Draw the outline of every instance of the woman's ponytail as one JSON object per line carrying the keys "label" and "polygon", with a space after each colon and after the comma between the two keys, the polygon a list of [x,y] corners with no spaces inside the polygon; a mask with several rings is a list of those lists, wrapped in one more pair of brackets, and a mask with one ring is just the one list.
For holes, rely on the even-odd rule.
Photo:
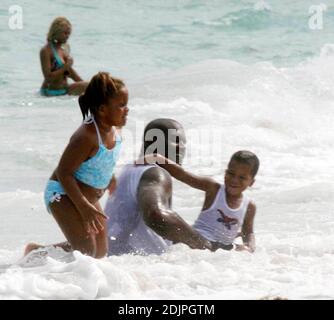
{"label": "woman's ponytail", "polygon": [[79,96],[78,100],[79,102],[80,109],[84,120],[89,116],[89,106],[87,102],[87,97],[84,93],[83,95]]}
{"label": "woman's ponytail", "polygon": [[92,78],[87,87],[84,94],[79,97],[79,103],[82,115],[84,121],[90,114],[95,116],[97,112],[101,105],[107,103],[109,98],[113,98],[117,96],[119,92],[125,85],[123,81],[117,78],[111,77],[109,73],[105,72],[99,72]]}

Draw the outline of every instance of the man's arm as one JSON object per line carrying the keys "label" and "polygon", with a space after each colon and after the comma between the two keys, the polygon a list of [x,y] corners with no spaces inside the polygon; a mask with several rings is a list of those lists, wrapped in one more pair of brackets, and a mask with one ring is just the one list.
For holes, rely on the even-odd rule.
{"label": "man's arm", "polygon": [[143,175],[139,183],[137,196],[139,207],[143,215],[144,220],[147,226],[148,226],[158,234],[163,237],[176,243],[181,242],[186,244],[193,249],[211,249],[211,243],[203,237],[194,229],[189,225],[171,208],[172,188],[172,182],[170,177],[165,171],[158,167],[153,167],[155,168],[148,169]]}
{"label": "man's arm", "polygon": [[248,207],[244,221],[242,228],[242,233],[241,233],[244,245],[244,249],[254,253],[255,250],[255,238],[253,228],[254,224],[254,220],[256,212],[256,207],[254,203],[250,202],[248,206]]}

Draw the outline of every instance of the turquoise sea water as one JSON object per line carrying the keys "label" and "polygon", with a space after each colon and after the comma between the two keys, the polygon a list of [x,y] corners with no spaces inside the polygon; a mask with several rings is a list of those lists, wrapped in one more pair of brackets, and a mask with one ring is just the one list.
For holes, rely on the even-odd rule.
{"label": "turquoise sea water", "polygon": [[204,60],[213,59],[229,59],[249,64],[259,61],[271,61],[278,65],[293,65],[317,54],[324,43],[331,43],[334,30],[334,1],[322,1],[328,6],[323,15],[323,30],[313,30],[309,28],[309,9],[311,5],[318,5],[313,1],[236,1],[206,0],[136,1],[131,0],[115,1],[100,0],[66,1],[15,1],[23,10],[23,30],[12,30],[8,28],[9,8],[14,2],[7,0],[3,0],[0,8],[1,60],[1,72],[3,80],[8,80],[8,76],[20,74],[23,69],[39,86],[41,75],[36,72],[38,68],[38,48],[43,45],[49,24],[55,16],[64,15],[73,23],[73,33],[70,40],[77,67],[88,77],[98,69],[105,68],[125,77],[139,79],[148,74],[175,69]]}
{"label": "turquoise sea water", "polygon": [[[221,182],[229,156],[238,149],[250,149],[257,153],[262,163],[255,186],[248,192],[258,205],[255,227],[258,250],[254,255],[234,252],[200,252],[178,245],[161,257],[124,256],[108,258],[98,261],[77,254],[72,262],[64,264],[56,253],[37,271],[16,270],[0,274],[0,298],[125,299],[167,299],[210,298],[217,299],[248,298],[255,299],[279,295],[289,298],[333,299],[334,186],[334,133],[332,128],[334,119],[334,1],[322,1],[328,8],[323,13],[323,28],[315,31],[309,28],[310,6],[320,4],[313,1],[175,1],[106,1],[16,1],[2,0],[0,6],[0,235],[0,264],[11,263],[20,257],[25,243],[32,241],[47,243],[64,240],[55,222],[46,212],[42,198],[44,186],[71,134],[82,121],[75,97],[46,98],[39,96],[38,91],[42,81],[38,51],[44,44],[49,24],[57,15],[67,16],[73,25],[73,32],[69,40],[75,68],[85,80],[100,70],[105,70],[124,79],[129,87],[130,95],[128,124],[124,130],[124,148],[117,169],[134,158],[139,150],[143,126],[156,117],[173,117],[184,125],[188,137],[187,168],[197,173],[209,175]],[[203,194],[175,182],[174,208],[191,224],[202,206]],[[8,8],[14,4],[23,8],[23,30],[10,30],[8,26]]]}

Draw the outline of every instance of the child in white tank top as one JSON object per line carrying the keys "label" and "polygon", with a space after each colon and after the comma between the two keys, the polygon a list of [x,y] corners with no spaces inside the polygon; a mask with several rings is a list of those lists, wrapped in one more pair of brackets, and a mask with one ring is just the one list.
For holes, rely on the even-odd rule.
{"label": "child in white tank top", "polygon": [[[259,167],[259,160],[254,153],[247,151],[238,151],[232,155],[225,172],[224,183],[223,185],[210,178],[198,176],[186,171],[182,167],[168,159],[159,155],[156,159],[149,156],[144,157],[147,162],[155,161],[175,178],[185,183],[194,188],[205,191],[205,200],[202,210],[194,224],[194,228],[203,236],[212,242],[216,249],[220,248],[228,250],[232,249],[233,247],[237,250],[246,250],[252,252],[255,250],[255,240],[253,228],[256,207],[254,203],[243,193],[246,189],[254,184],[256,175]],[[239,245],[233,244],[234,240],[241,234],[243,241],[243,245]]]}

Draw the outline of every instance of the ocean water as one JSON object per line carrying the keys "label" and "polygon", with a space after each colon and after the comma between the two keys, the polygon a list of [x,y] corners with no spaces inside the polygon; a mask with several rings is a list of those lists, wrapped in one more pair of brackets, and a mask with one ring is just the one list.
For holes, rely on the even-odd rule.
{"label": "ocean water", "polygon": [[[222,182],[225,168],[231,154],[240,149],[249,149],[258,154],[262,164],[255,184],[247,193],[256,202],[258,209],[255,224],[257,251],[253,254],[242,252],[211,252],[189,249],[183,245],[176,245],[165,255],[148,257],[127,255],[96,260],[77,253],[67,255],[58,250],[50,250],[49,256],[32,261],[23,261],[16,267],[0,269],[0,299],[261,299],[279,296],[290,299],[334,299],[334,184],[334,133],[333,129],[334,115],[334,1],[321,1],[328,6],[323,13],[323,28],[313,31],[309,25],[311,1],[201,1],[197,0],[163,1],[59,1],[15,1],[23,10],[23,30],[11,30],[8,26],[10,0],[2,0],[0,6],[0,173],[0,265],[16,263],[20,259],[26,242],[53,243],[64,239],[55,221],[46,212],[43,202],[43,189],[71,134],[80,125],[81,117],[76,97],[45,98],[37,95],[42,79],[39,62],[39,49],[44,44],[48,27],[53,18],[60,15],[68,17],[74,26],[70,41],[76,69],[83,78],[88,79],[99,70],[105,70],[126,80],[130,93],[128,124],[124,130],[124,147],[116,172],[126,163],[133,160],[139,151],[142,129],[147,122],[158,117],[170,117],[182,122],[189,140],[185,167],[196,173],[210,176]],[[174,181],[174,209],[190,223],[194,221],[202,206],[203,194]]]}

